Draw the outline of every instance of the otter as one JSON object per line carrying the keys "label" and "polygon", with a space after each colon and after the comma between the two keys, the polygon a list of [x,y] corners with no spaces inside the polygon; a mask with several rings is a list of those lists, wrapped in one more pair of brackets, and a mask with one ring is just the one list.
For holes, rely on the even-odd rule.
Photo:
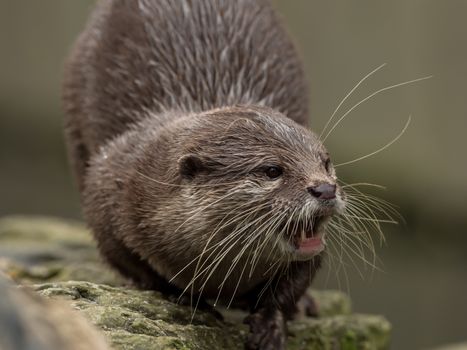
{"label": "otter", "polygon": [[326,226],[332,216],[342,212],[346,202],[328,153],[317,135],[309,129],[308,90],[303,68],[295,48],[268,0],[179,0],[100,0],[66,63],[63,98],[66,113],[65,130],[70,159],[82,198],[84,216],[96,239],[101,255],[118,271],[142,288],[158,290],[170,295],[188,295],[200,306],[207,298],[230,306],[248,306],[250,313],[245,321],[251,330],[245,344],[247,349],[285,349],[286,321],[295,317],[300,299],[307,305],[309,315],[314,313],[313,302],[304,295],[320,265],[325,243]]}

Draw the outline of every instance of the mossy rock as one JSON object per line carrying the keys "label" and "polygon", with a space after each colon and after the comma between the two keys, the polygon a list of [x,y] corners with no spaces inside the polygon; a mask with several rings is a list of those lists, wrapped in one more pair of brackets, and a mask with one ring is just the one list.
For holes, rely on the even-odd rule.
{"label": "mossy rock", "polygon": [[[179,305],[165,298],[158,292],[137,290],[129,287],[127,283],[100,261],[90,234],[81,224],[46,218],[11,217],[0,220],[0,269],[18,283],[29,286],[44,298],[64,300],[81,313],[105,335],[114,349],[134,350],[139,349],[241,349],[248,330],[241,321],[245,315],[240,311],[221,310],[226,321],[221,321],[211,313],[198,310],[193,317],[191,307]],[[320,319],[302,319],[290,323],[290,335],[288,341],[288,349],[296,350],[341,349],[351,350],[358,349],[388,349],[391,326],[385,318],[380,316],[351,314],[350,299],[339,291],[310,291],[319,305]]]}
{"label": "mossy rock", "polygon": [[[230,322],[230,311],[224,311],[225,321],[220,321],[213,314],[197,310],[194,316],[190,307],[178,305],[166,299],[158,292],[144,291],[100,285],[88,282],[75,282],[71,281],[34,285],[34,289],[42,296],[68,300],[74,308],[82,311],[93,324],[104,331],[115,349],[241,349],[247,330],[243,324]],[[331,315],[331,309],[326,309],[325,303],[321,304],[320,294],[328,298],[326,291],[317,295],[317,301],[329,316],[318,319],[305,319],[291,323],[288,349],[352,349],[383,349],[388,346],[390,326],[384,318],[378,316],[360,315]],[[331,299],[336,300],[339,292],[329,292],[334,295]]]}
{"label": "mossy rock", "polygon": [[52,281],[82,280],[116,286],[124,284],[123,279],[101,262],[91,234],[82,223],[52,218],[15,216],[0,219],[0,269],[7,273],[11,278],[20,283],[38,283]]}

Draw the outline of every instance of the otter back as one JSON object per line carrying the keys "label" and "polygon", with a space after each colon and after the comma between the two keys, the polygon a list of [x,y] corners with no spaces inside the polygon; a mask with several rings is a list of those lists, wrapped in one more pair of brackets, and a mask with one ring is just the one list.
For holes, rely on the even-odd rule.
{"label": "otter back", "polygon": [[273,108],[302,124],[306,124],[308,113],[307,89],[302,68],[293,45],[280,24],[268,1],[230,0],[191,1],[185,0],[104,0],[99,2],[84,31],[77,42],[67,65],[64,86],[64,106],[67,113],[66,126],[70,150],[80,185],[88,158],[104,143],[127,130],[129,126],[151,113],[170,110],[199,111],[218,107],[245,104],[265,105]]}

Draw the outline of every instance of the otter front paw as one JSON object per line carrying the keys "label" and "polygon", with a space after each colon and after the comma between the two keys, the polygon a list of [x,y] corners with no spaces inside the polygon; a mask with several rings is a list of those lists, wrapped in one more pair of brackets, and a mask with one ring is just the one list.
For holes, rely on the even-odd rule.
{"label": "otter front paw", "polygon": [[286,333],[286,326],[283,314],[278,310],[274,310],[260,309],[255,313],[248,316],[244,322],[250,326],[250,333],[245,346],[245,350],[280,350],[285,349]]}
{"label": "otter front paw", "polygon": [[308,294],[304,294],[301,298],[297,305],[300,314],[304,316],[311,317],[318,317],[319,313],[319,309],[317,304],[312,296]]}

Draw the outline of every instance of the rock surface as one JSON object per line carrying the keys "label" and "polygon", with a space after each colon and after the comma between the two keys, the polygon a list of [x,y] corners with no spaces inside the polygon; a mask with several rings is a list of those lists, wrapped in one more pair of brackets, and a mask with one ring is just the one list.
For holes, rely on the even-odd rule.
{"label": "rock surface", "polygon": [[[222,311],[225,321],[220,321],[211,313],[197,311],[193,317],[190,307],[177,305],[156,292],[135,290],[100,261],[90,234],[81,224],[56,219],[23,217],[9,217],[0,220],[0,269],[19,284],[28,286],[46,298],[64,300],[81,313],[105,335],[114,349],[136,350],[141,349],[241,349],[247,330],[240,320],[245,316],[239,311]],[[311,291],[319,306],[320,319],[301,319],[291,323],[288,349],[317,349],[375,350],[388,348],[391,326],[382,316],[352,314],[348,297],[338,291]]]}
{"label": "rock surface", "polygon": [[90,324],[83,314],[71,308],[65,301],[54,301],[42,297],[35,292],[14,286],[0,271],[0,349],[7,350],[109,350],[110,348],[103,334]]}

